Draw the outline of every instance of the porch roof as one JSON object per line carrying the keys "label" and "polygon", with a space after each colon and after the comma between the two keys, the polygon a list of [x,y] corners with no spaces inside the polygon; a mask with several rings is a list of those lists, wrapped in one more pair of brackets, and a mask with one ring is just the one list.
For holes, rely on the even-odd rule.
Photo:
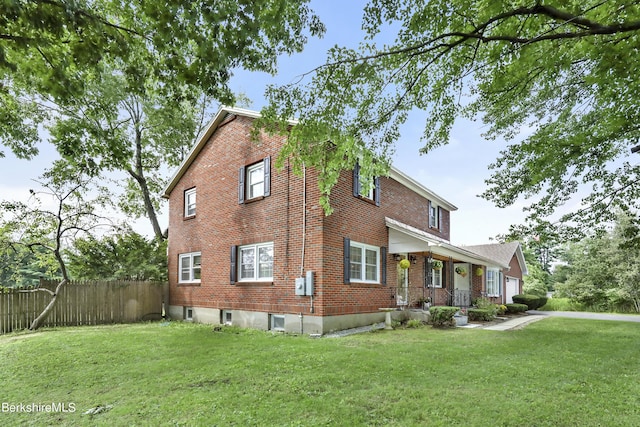
{"label": "porch roof", "polygon": [[466,249],[453,245],[446,240],[430,234],[424,231],[391,218],[385,217],[385,223],[389,230],[389,253],[404,253],[427,252],[446,257],[451,257],[458,261],[500,268],[509,269],[509,265],[495,259],[479,255]]}

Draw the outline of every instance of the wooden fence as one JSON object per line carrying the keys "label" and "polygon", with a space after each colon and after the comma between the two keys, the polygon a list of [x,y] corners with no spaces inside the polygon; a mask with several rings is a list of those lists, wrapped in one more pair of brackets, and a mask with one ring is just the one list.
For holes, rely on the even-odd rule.
{"label": "wooden fence", "polygon": [[[163,317],[164,303],[168,303],[168,283],[141,281],[91,281],[89,282],[70,282],[61,289],[55,306],[42,326],[68,326],[122,323],[159,319]],[[11,289],[6,292],[0,292],[0,334],[28,328],[33,320],[39,315],[52,298],[48,292],[22,292],[18,289]],[[39,287],[54,290],[58,282],[42,280]]]}

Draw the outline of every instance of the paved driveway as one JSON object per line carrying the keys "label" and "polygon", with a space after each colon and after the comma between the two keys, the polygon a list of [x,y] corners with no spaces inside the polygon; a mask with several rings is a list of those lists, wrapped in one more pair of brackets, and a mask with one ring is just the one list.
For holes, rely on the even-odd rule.
{"label": "paved driveway", "polygon": [[574,312],[552,311],[545,311],[531,310],[526,313],[537,314],[548,316],[575,318],[583,319],[602,320],[608,320],[621,321],[636,322],[640,323],[640,315],[626,314],[597,313],[587,312]]}

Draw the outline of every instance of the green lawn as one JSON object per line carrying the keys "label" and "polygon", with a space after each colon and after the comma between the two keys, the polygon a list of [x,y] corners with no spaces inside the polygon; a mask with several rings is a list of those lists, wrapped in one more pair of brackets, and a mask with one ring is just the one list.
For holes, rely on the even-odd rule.
{"label": "green lawn", "polygon": [[[279,425],[584,426],[640,426],[640,326],[630,323],[549,318],[534,323],[521,330],[506,332],[467,329],[437,330],[430,328],[374,332],[342,338],[318,339],[228,328],[215,333],[210,326],[182,323],[70,328],[0,337],[0,370],[3,408],[0,425],[103,425],[107,426],[188,425]],[[32,404],[53,404],[75,407],[75,412],[7,413],[7,405]],[[110,405],[110,410],[94,415],[82,415],[88,408]]]}

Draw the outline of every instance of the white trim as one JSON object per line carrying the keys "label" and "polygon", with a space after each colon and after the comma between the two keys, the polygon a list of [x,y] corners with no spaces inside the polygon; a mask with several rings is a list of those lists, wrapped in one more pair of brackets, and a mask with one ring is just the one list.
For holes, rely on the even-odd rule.
{"label": "white trim", "polygon": [[[169,199],[171,193],[177,184],[204,147],[210,138],[217,129],[224,121],[228,115],[237,115],[255,119],[261,117],[261,113],[254,111],[245,109],[222,106],[215,115],[204,130],[199,136],[196,143],[192,148],[172,177],[163,192],[162,197]],[[286,122],[293,126],[299,123],[297,120],[290,119]]]}
{"label": "white trim", "polygon": [[[193,252],[187,253],[179,254],[178,271],[178,283],[200,283],[202,279],[194,277],[196,276],[195,271],[198,270],[199,272],[198,276],[201,276],[201,252]],[[183,270],[188,271],[189,275],[189,279],[183,279]],[[200,262],[197,268],[194,262],[194,257],[200,257]],[[189,260],[189,264],[183,269],[183,259]]]}
{"label": "white trim", "polygon": [[[254,111],[245,109],[222,106],[215,115],[204,130],[199,136],[196,143],[183,161],[170,180],[163,192],[161,197],[170,198],[170,194],[216,130],[224,121],[228,115],[237,115],[255,119],[261,117],[261,113]],[[454,211],[458,209],[457,207],[428,188],[399,170],[395,167],[391,166],[388,173],[388,177],[429,200],[450,211]],[[294,119],[290,119],[286,122],[292,126],[298,125],[299,121]]]}
{"label": "white trim", "polygon": [[497,261],[453,245],[446,240],[422,230],[408,225],[396,220],[386,217],[384,222],[389,229],[389,254],[408,252],[424,252],[429,251],[435,254],[446,257],[452,257],[459,261],[499,268],[509,268],[509,265],[504,265]]}
{"label": "white trim", "polygon": [[[273,281],[274,259],[273,260],[274,242],[266,242],[261,243],[238,246],[237,267],[237,276],[238,282],[269,282]],[[259,257],[260,249],[264,248],[270,248],[272,253],[271,262],[271,276],[260,277],[260,261]],[[242,265],[243,267],[242,250],[253,249],[254,253],[253,256],[253,277],[242,277]]]}
{"label": "white trim", "polygon": [[[350,261],[349,269],[350,275],[350,283],[365,283],[380,284],[380,270],[381,266],[380,259],[380,247],[365,244],[353,241],[350,241]],[[361,253],[360,272],[360,278],[351,277],[351,262],[354,252],[353,247],[362,249]],[[369,251],[374,251],[376,255],[375,271],[376,276],[374,280],[366,278],[367,273],[366,252]]]}
{"label": "white trim", "polygon": [[449,211],[454,211],[458,209],[457,207],[428,188],[399,170],[395,167],[391,165],[388,176],[408,188],[429,200]]}
{"label": "white trim", "polygon": [[[250,165],[246,167],[245,178],[245,199],[249,200],[255,198],[264,196],[265,178],[265,169],[264,160],[255,163]],[[255,184],[251,179],[252,173],[260,168],[262,171],[261,175],[257,178],[262,180],[256,180]],[[252,194],[252,185],[259,184],[260,182],[262,185],[262,191],[256,194]]]}
{"label": "white trim", "polygon": [[[436,204],[432,202],[429,206],[429,227],[439,229],[439,221],[440,223],[439,214],[439,206]],[[435,211],[436,212],[432,215],[433,211]]]}
{"label": "white trim", "polygon": [[[436,288],[442,288],[442,280],[443,276],[442,271],[444,269],[440,268],[442,269],[432,269],[431,276],[431,282],[430,286]],[[438,272],[438,274],[439,280],[437,285],[434,280],[436,276],[435,273]]]}
{"label": "white trim", "polygon": [[[194,187],[184,191],[184,216],[187,217],[191,217],[196,215],[197,203],[197,198],[196,187]],[[193,209],[193,213],[189,213],[189,206],[190,206],[189,202],[190,196],[194,197]]]}
{"label": "white trim", "polygon": [[[501,285],[500,280],[500,270],[495,268],[487,268],[486,275],[486,291],[488,297],[499,297],[501,293],[500,292]],[[495,292],[490,292],[489,287],[491,283],[492,289]],[[492,277],[490,280],[490,272]]]}

